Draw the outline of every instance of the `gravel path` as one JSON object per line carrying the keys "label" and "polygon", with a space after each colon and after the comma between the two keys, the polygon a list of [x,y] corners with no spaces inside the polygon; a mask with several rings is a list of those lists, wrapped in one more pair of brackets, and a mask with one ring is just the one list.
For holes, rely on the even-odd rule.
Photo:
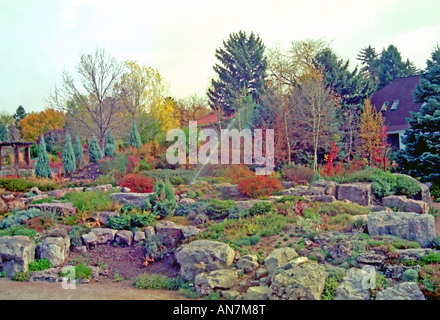
{"label": "gravel path", "polygon": [[17,282],[4,278],[0,278],[0,300],[184,300],[185,298],[177,292],[164,290],[143,290],[132,287],[132,282],[127,281],[116,283],[93,283],[85,285],[77,285],[75,289],[63,289],[61,283],[35,282]]}

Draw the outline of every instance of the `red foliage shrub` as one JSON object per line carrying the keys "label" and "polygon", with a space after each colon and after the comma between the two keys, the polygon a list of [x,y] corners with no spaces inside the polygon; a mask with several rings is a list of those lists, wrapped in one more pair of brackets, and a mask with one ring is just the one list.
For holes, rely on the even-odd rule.
{"label": "red foliage shrub", "polygon": [[275,191],[281,190],[283,188],[281,184],[277,179],[271,178],[264,176],[254,176],[256,177],[242,179],[238,186],[238,188],[241,193],[248,196],[254,197],[269,196]]}
{"label": "red foliage shrub", "polygon": [[154,182],[150,177],[143,176],[145,175],[131,173],[126,175],[119,184],[120,187],[126,187],[130,188],[131,192],[144,193],[149,193],[153,192]]}
{"label": "red foliage shrub", "polygon": [[133,172],[139,167],[140,155],[129,155],[128,158],[128,162],[127,165],[126,163],[127,173],[131,173]]}
{"label": "red foliage shrub", "polygon": [[327,158],[325,166],[323,171],[324,175],[329,176],[336,176],[342,171],[343,167],[342,161],[338,163],[340,164],[335,165],[335,161],[338,155],[338,153],[340,149],[339,147],[336,147],[336,142],[333,142],[332,144],[330,153]]}

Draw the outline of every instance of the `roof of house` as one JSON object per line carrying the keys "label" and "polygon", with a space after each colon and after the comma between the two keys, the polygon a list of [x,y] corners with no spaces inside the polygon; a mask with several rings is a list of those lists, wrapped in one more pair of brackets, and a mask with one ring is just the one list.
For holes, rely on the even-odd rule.
{"label": "roof of house", "polygon": [[419,82],[419,75],[398,79],[374,93],[371,98],[371,103],[375,106],[377,111],[381,111],[382,107],[387,103],[386,111],[382,112],[385,124],[388,128],[388,133],[407,129],[409,126],[405,119],[411,117],[410,111],[415,112],[420,111],[421,103],[415,103],[413,97],[412,92],[416,87]]}
{"label": "roof of house", "polygon": [[[197,125],[200,126],[205,126],[213,123],[217,123],[219,119],[218,120],[218,116],[217,112],[213,112],[197,120]],[[232,116],[226,117],[225,116],[224,120],[229,119],[234,117],[234,114],[230,115]]]}

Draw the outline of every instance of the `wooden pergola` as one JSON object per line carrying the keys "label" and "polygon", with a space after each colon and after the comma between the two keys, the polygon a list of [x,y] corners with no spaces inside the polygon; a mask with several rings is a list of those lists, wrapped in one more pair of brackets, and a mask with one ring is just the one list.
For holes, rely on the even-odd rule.
{"label": "wooden pergola", "polygon": [[1,150],[3,147],[7,147],[9,146],[14,148],[14,162],[15,166],[18,166],[19,162],[19,158],[20,148],[25,148],[25,157],[26,169],[30,168],[31,159],[30,154],[30,147],[36,143],[32,142],[21,142],[17,141],[19,142],[1,142],[0,145],[0,170],[2,170],[2,163]]}

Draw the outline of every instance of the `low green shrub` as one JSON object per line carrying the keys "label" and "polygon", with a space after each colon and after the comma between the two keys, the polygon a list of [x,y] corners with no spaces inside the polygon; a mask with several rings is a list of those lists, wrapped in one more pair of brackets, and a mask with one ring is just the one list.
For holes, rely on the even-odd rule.
{"label": "low green shrub", "polygon": [[151,236],[146,238],[144,242],[144,250],[147,257],[152,259],[157,260],[161,259],[166,256],[169,252],[163,237],[160,235],[153,235]]}
{"label": "low green shrub", "polygon": [[131,224],[131,216],[127,214],[122,214],[124,215],[114,216],[110,216],[108,220],[107,225],[109,228],[117,230],[127,230],[130,228]]}
{"label": "low green shrub", "polygon": [[251,245],[253,245],[258,244],[261,240],[260,236],[256,235],[252,235],[251,237],[250,235],[250,241]]}
{"label": "low green shrub", "polygon": [[422,264],[435,264],[440,262],[440,253],[429,252],[428,254],[421,257],[421,260]]}
{"label": "low green shrub", "polygon": [[406,270],[405,270],[402,276],[402,280],[405,282],[417,282],[419,276],[417,271],[413,269],[408,269]]}
{"label": "low green shrub", "polygon": [[101,191],[88,191],[84,192],[70,192],[65,195],[61,198],[63,202],[70,202],[76,207],[78,211],[83,213],[101,211],[111,211],[113,207],[108,193]]}
{"label": "low green shrub", "polygon": [[179,290],[185,282],[180,278],[172,278],[165,276],[157,274],[142,274],[135,279],[133,283],[134,287],[141,289],[156,289],[175,290]]}
{"label": "low green shrub", "polygon": [[365,207],[359,205],[355,203],[346,203],[342,201],[336,201],[321,208],[320,213],[323,214],[327,214],[330,216],[334,216],[343,214],[358,215],[365,215],[367,214],[371,211]]}
{"label": "low green shrub", "polygon": [[49,191],[57,189],[61,188],[60,187],[54,183],[42,183],[32,182],[25,179],[13,178],[3,178],[1,179],[0,180],[0,188],[4,188],[8,191],[17,192],[25,192],[29,191],[32,187],[38,187],[39,190],[44,191]]}
{"label": "low green shrub", "polygon": [[52,266],[51,263],[46,259],[37,259],[34,261],[29,263],[28,265],[29,271],[40,271],[48,269],[53,267]]}
{"label": "low green shrub", "polygon": [[219,292],[213,291],[203,298],[203,300],[220,300],[221,298],[221,294]]}
{"label": "low green shrub", "polygon": [[408,197],[412,197],[416,195],[421,189],[417,182],[414,180],[408,177],[403,175],[399,175],[397,178],[396,194],[400,195],[404,195]]}
{"label": "low green shrub", "polygon": [[[85,263],[81,263],[75,266],[74,267],[75,275],[75,279],[89,279],[90,281],[92,275],[91,270],[89,267],[87,267]],[[59,274],[60,276],[65,277],[70,274],[70,271],[69,270],[65,272],[61,271]]]}
{"label": "low green shrub", "polygon": [[250,209],[249,207],[249,212],[250,216],[265,214],[273,210],[274,209],[274,205],[270,202],[256,202],[258,203],[254,203]]}
{"label": "low green shrub", "polygon": [[336,292],[336,288],[338,284],[337,278],[333,276],[329,276],[325,281],[324,288],[321,297],[322,300],[333,300],[335,296]]}
{"label": "low green shrub", "polygon": [[224,200],[214,199],[209,202],[209,203],[206,209],[206,213],[208,217],[212,219],[223,218],[227,217],[229,214],[229,210],[233,207],[235,206],[235,201],[231,200]]}
{"label": "low green shrub", "polygon": [[0,225],[0,229],[3,229],[10,228],[15,225],[23,224],[24,223],[28,220],[41,215],[42,213],[43,212],[38,209],[34,208],[30,208],[32,209],[22,210],[17,212],[6,217],[1,221]]}
{"label": "low green shrub", "polygon": [[249,214],[249,210],[245,210],[242,208],[238,206],[233,206],[235,207],[230,208],[228,214],[228,219],[237,219],[245,217],[247,217],[251,214]]}
{"label": "low green shrub", "polygon": [[436,250],[440,249],[440,236],[435,236],[431,241],[431,247],[434,249],[438,249]]}
{"label": "low green shrub", "polygon": [[236,242],[236,245],[240,247],[245,246],[252,246],[251,241],[249,236],[246,236],[240,239]]}
{"label": "low green shrub", "polygon": [[0,273],[0,278],[5,277],[6,277],[6,273],[7,272],[3,271],[1,272]]}
{"label": "low green shrub", "polygon": [[77,225],[74,225],[69,231],[69,236],[71,244],[71,245],[76,246],[81,246],[82,244],[82,236],[85,232],[84,228],[81,227]]}
{"label": "low green shrub", "polygon": [[172,176],[171,178],[170,176],[169,182],[170,180],[171,184],[175,186],[184,184],[185,182],[185,181],[182,177],[178,176]]}
{"label": "low green shrub", "polygon": [[371,176],[371,184],[373,193],[378,197],[381,198],[394,194],[396,192],[397,184],[397,176],[389,172],[379,171],[374,172]]}
{"label": "low green shrub", "polygon": [[30,275],[30,271],[19,271],[12,276],[11,280],[14,281],[23,282],[28,280]]}

